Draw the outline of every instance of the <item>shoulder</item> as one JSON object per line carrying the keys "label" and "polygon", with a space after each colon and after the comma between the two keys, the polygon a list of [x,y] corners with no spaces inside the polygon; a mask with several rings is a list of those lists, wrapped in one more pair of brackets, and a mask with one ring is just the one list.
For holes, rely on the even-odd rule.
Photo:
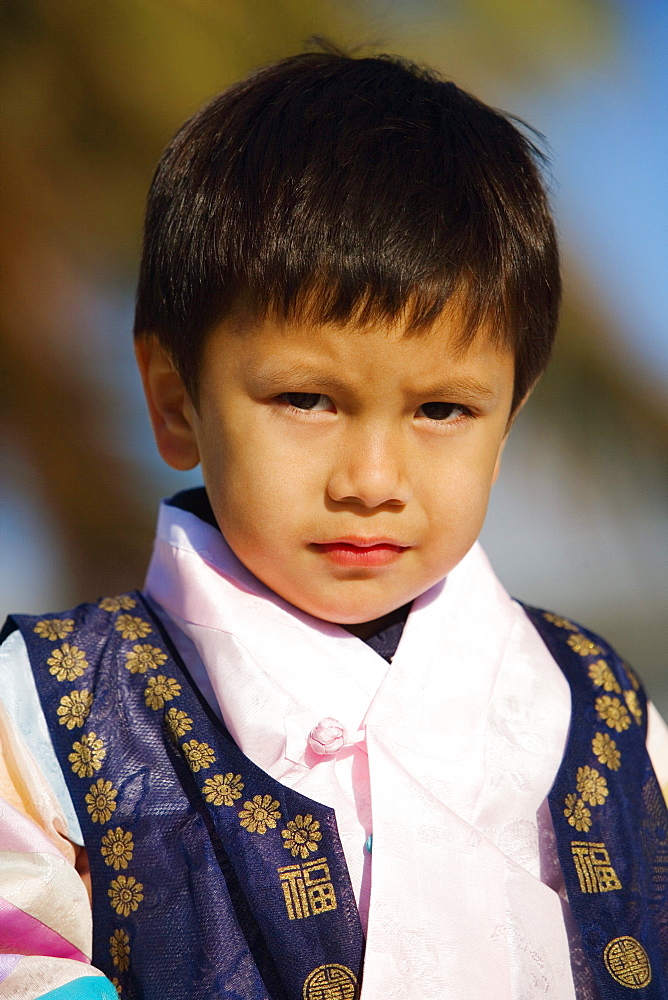
{"label": "shoulder", "polygon": [[638,676],[628,663],[604,637],[583,625],[559,614],[519,602],[541,637],[562,667],[567,663],[577,668],[586,674],[595,687],[600,687],[607,692],[621,693],[620,689],[643,692],[643,686]]}
{"label": "shoulder", "polygon": [[636,728],[642,732],[662,789],[668,790],[668,728],[656,708],[651,702],[637,673],[603,637],[582,625],[558,614],[522,604],[524,610],[568,680],[575,709],[578,703],[588,702],[592,705],[598,720],[617,733]]}
{"label": "shoulder", "polygon": [[33,665],[42,664],[59,680],[75,681],[84,671],[89,655],[94,655],[110,638],[142,640],[154,630],[155,625],[146,602],[137,591],[105,598],[93,603],[83,603],[72,609],[45,615],[12,615],[7,620],[1,638],[10,637],[14,630],[20,631],[30,661]]}
{"label": "shoulder", "polygon": [[82,843],[80,828],[53,740],[53,734],[45,713],[45,705],[48,701],[47,688],[52,687],[53,712],[48,715],[69,729],[82,724],[85,717],[82,713],[89,705],[91,684],[82,685],[83,674],[95,668],[103,651],[113,645],[111,639],[140,638],[151,632],[152,628],[139,595],[125,594],[82,605],[62,612],[40,615],[13,615],[7,620],[0,638],[0,703],[5,710],[12,728],[25,743],[41,773],[59,802],[65,816],[69,838],[76,843]]}

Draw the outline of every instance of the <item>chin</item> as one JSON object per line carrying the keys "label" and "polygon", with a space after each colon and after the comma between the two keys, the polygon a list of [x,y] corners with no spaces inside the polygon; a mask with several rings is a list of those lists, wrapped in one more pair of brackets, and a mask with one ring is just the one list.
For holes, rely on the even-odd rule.
{"label": "chin", "polygon": [[378,603],[370,603],[361,607],[358,602],[353,605],[336,602],[331,604],[323,603],[316,606],[311,603],[295,604],[312,616],[321,620],[345,627],[351,625],[359,625],[375,621],[391,613],[413,599],[413,595],[403,597],[399,597],[395,600]]}

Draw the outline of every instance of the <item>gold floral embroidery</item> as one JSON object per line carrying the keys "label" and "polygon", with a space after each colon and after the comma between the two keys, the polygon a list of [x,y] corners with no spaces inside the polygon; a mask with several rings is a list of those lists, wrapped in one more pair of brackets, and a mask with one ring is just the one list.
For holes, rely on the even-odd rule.
{"label": "gold floral embroidery", "polygon": [[577,627],[567,619],[545,611],[542,616],[549,622],[557,627],[573,631],[577,631]]}
{"label": "gold floral embroidery", "polygon": [[110,954],[114,965],[122,972],[127,971],[129,967],[130,949],[129,938],[127,932],[122,929],[115,929],[110,939]]}
{"label": "gold floral embroidery", "polygon": [[66,725],[69,730],[83,726],[89,714],[93,701],[93,694],[85,688],[81,690],[74,690],[68,695],[63,696],[56,711],[61,725]]}
{"label": "gold floral embroidery", "polygon": [[167,712],[165,718],[166,725],[175,739],[177,739],[183,736],[192,729],[193,721],[186,712],[172,707]]}
{"label": "gold floral embroidery", "polygon": [[303,859],[308,858],[309,854],[318,850],[318,843],[322,838],[319,821],[313,819],[311,813],[304,816],[298,814],[293,821],[287,822],[287,829],[282,830],[281,834],[285,841],[283,846],[290,851],[293,857],[299,856]]}
{"label": "gold floral embroidery", "polygon": [[632,690],[626,690],[624,693],[624,697],[628,708],[638,725],[642,725],[642,711],[637,694]]}
{"label": "gold floral embroidery", "polygon": [[604,660],[600,659],[589,665],[588,673],[590,678],[597,687],[601,687],[607,692],[615,692],[621,694],[621,688],[614,675],[608,663]]}
{"label": "gold floral embroidery", "polygon": [[631,721],[627,708],[618,698],[605,695],[596,699],[595,707],[599,717],[602,721],[605,721],[608,726],[620,733],[630,727]]}
{"label": "gold floral embroidery", "polygon": [[54,649],[47,661],[50,674],[54,675],[58,681],[73,681],[83,674],[88,665],[84,651],[73,645],[65,643],[58,649]]}
{"label": "gold floral embroidery", "polygon": [[133,856],[134,845],[131,832],[123,830],[120,826],[114,830],[110,829],[102,838],[101,853],[107,865],[112,866],[117,872],[120,868],[126,869]]}
{"label": "gold floral embroidery", "polygon": [[582,800],[578,798],[576,794],[571,793],[566,796],[564,814],[570,825],[580,832],[588,832],[591,826],[591,812],[585,805]]}
{"label": "gold floral embroidery", "polygon": [[117,978],[112,976],[111,981],[115,988],[119,997],[122,996],[122,986]]}
{"label": "gold floral embroidery", "polygon": [[143,899],[143,884],[139,882],[132,876],[119,875],[117,879],[112,880],[111,887],[108,891],[112,907],[118,915],[128,917],[130,913],[136,910]]}
{"label": "gold floral embroidery", "polygon": [[108,597],[104,598],[100,601],[98,606],[103,610],[110,612],[115,612],[121,610],[130,610],[136,606],[136,602],[133,598],[126,594],[122,594],[114,597]]}
{"label": "gold floral embroidery", "polygon": [[621,755],[614,740],[607,734],[598,732],[592,740],[592,749],[599,762],[604,764],[610,769],[615,771],[620,768],[621,760]]}
{"label": "gold floral embroidery", "polygon": [[68,759],[71,763],[73,772],[80,777],[90,778],[102,765],[102,761],[106,755],[106,751],[104,747],[104,741],[92,732],[82,735],[81,740],[73,743],[73,752],[68,755]]}
{"label": "gold floral embroidery", "polygon": [[267,828],[276,829],[277,820],[281,818],[281,814],[278,810],[279,802],[273,799],[271,795],[267,794],[263,796],[259,795],[254,796],[252,800],[244,802],[244,809],[239,812],[241,826],[253,833],[265,834]]}
{"label": "gold floral embroidery", "polygon": [[194,739],[181,745],[192,771],[197,772],[201,769],[208,769],[216,759],[213,749],[206,742],[199,742]]}
{"label": "gold floral embroidery", "polygon": [[119,616],[114,626],[116,630],[120,632],[123,638],[136,641],[149,635],[152,631],[151,626],[144,620],[138,617],[127,614]]}
{"label": "gold floral embroidery", "polygon": [[99,778],[90,788],[89,793],[86,794],[85,799],[92,822],[102,823],[108,823],[117,804],[115,800],[117,796],[117,792],[110,781]]}
{"label": "gold floral embroidery", "polygon": [[207,779],[204,783],[203,789],[206,801],[216,806],[232,806],[235,800],[240,799],[244,785],[241,775],[229,772],[224,775],[219,774]]}
{"label": "gold floral embroidery", "polygon": [[62,640],[73,631],[74,624],[74,620],[70,619],[45,619],[38,621],[33,630],[39,637],[51,640]]}
{"label": "gold floral embroidery", "polygon": [[166,701],[168,701],[180,695],[181,691],[181,686],[176,680],[160,674],[154,677],[150,677],[144,693],[145,700],[148,707],[156,710],[163,708]]}
{"label": "gold floral embroidery", "polygon": [[134,646],[131,652],[126,653],[126,668],[132,673],[145,673],[150,669],[155,669],[163,665],[167,659],[167,655],[158,647],[152,646],[149,644],[140,644]]}
{"label": "gold floral embroidery", "polygon": [[606,778],[595,769],[586,765],[579,768],[576,775],[576,787],[583,801],[591,806],[602,805],[609,793]]}
{"label": "gold floral embroidery", "polygon": [[637,676],[628,663],[622,660],[622,666],[634,691],[638,691],[640,688],[640,682]]}
{"label": "gold floral embroidery", "polygon": [[581,634],[576,632],[568,637],[568,645],[577,653],[582,656],[598,656],[602,652],[601,648]]}

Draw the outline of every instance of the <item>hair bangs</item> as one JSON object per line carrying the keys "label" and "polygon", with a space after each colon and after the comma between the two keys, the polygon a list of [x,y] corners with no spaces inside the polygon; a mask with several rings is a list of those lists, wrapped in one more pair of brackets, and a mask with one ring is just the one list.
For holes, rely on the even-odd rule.
{"label": "hair bangs", "polygon": [[270,66],[215,98],[177,133],[158,167],[149,199],[135,326],[136,333],[153,331],[163,340],[194,399],[203,341],[212,328],[242,307],[257,316],[304,317],[315,323],[402,323],[409,334],[430,328],[446,307],[461,308],[463,345],[484,325],[488,336],[513,349],[517,362],[517,391],[520,399],[545,365],[553,336],[559,292],[558,259],[554,230],[536,165],[540,155],[518,124],[426,70],[387,57],[356,59],[329,52],[304,54]]}

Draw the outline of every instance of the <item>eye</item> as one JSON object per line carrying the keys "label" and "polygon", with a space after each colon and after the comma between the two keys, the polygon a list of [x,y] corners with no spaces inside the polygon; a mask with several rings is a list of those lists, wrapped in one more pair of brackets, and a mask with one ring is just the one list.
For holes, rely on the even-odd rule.
{"label": "eye", "polygon": [[278,399],[297,409],[307,411],[327,411],[332,409],[332,403],[329,397],[323,394],[300,392],[290,392],[279,395]]}
{"label": "eye", "polygon": [[467,411],[464,407],[457,404],[446,402],[428,402],[421,405],[417,411],[416,416],[421,416],[436,421],[447,421],[451,422],[465,415]]}

